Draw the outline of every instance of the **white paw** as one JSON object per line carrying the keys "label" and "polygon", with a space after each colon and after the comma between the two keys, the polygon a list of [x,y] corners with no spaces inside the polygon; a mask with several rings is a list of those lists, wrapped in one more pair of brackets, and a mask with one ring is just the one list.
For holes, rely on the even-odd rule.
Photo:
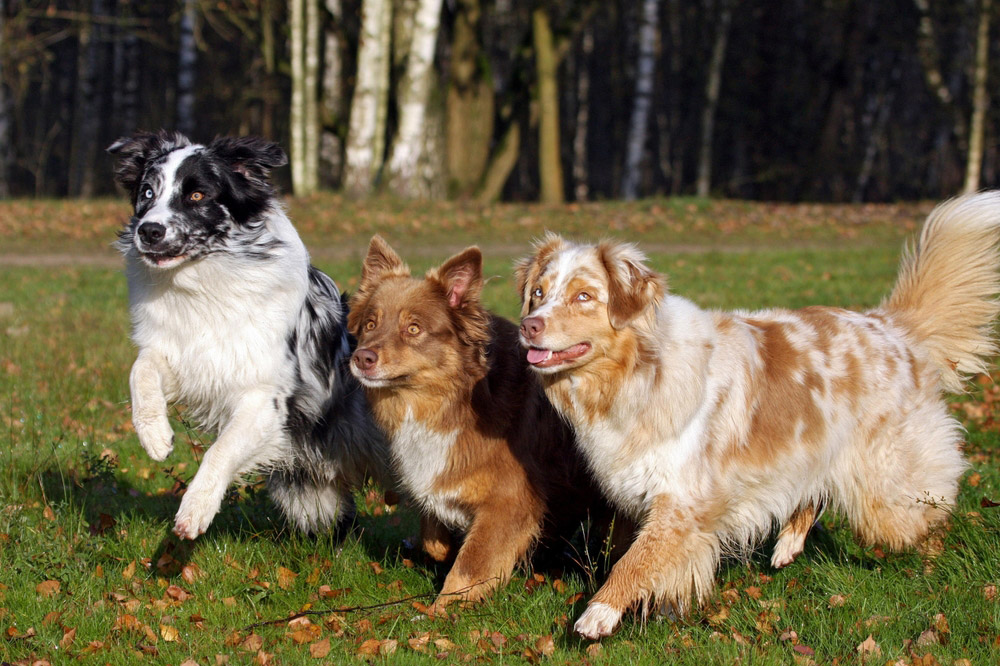
{"label": "white paw", "polygon": [[583,637],[592,640],[611,635],[621,618],[623,612],[603,603],[591,603],[583,614],[575,623],[574,630]]}
{"label": "white paw", "polygon": [[179,538],[193,540],[205,532],[219,510],[221,505],[221,494],[217,499],[214,492],[198,492],[193,482],[182,498],[179,510],[175,518],[175,525],[173,531]]}
{"label": "white paw", "polygon": [[771,565],[776,569],[782,568],[792,563],[798,555],[802,553],[804,549],[804,539],[790,538],[792,539],[779,539],[775,546],[771,560]]}
{"label": "white paw", "polygon": [[143,415],[136,414],[133,418],[133,423],[141,445],[153,460],[162,461],[171,453],[173,448],[174,433],[165,412],[156,415],[147,417]]}

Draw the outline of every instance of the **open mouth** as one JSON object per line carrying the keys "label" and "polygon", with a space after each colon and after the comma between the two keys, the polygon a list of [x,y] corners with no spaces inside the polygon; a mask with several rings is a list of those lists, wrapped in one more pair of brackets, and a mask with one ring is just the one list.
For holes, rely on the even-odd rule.
{"label": "open mouth", "polygon": [[143,252],[139,254],[147,264],[160,268],[168,268],[179,264],[185,261],[188,257],[188,253],[174,254],[167,254],[151,252]]}
{"label": "open mouth", "polygon": [[536,367],[553,367],[579,358],[586,354],[591,348],[591,344],[587,342],[582,342],[565,349],[557,351],[549,349],[545,349],[534,347],[529,348],[527,354],[527,361],[532,365]]}

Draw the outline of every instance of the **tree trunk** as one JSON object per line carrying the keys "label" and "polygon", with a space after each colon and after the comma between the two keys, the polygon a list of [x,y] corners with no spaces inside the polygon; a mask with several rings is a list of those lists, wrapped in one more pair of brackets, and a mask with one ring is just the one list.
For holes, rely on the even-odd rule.
{"label": "tree trunk", "polygon": [[105,15],[103,0],[93,0],[91,16],[86,19],[80,27],[77,84],[74,107],[74,129],[70,163],[69,183],[68,188],[70,196],[91,197],[94,193],[94,175],[97,171],[94,167],[97,151],[100,117],[98,99],[98,81],[100,65],[99,42],[100,32],[92,18]]}
{"label": "tree trunk", "polygon": [[715,116],[717,108],[723,66],[725,58],[732,13],[731,0],[722,0],[722,6],[718,21],[715,41],[709,66],[705,94],[705,105],[703,109],[696,190],[698,196],[705,197],[709,195],[711,187],[712,149]]}
{"label": "tree trunk", "polygon": [[427,195],[419,170],[423,150],[425,126],[427,119],[427,109],[432,87],[436,82],[433,65],[442,5],[442,0],[421,0],[414,15],[412,38],[406,62],[405,72],[397,87],[398,127],[387,164],[388,184],[390,191],[404,198],[420,198]]}
{"label": "tree trunk", "polygon": [[[3,74],[2,59],[0,57],[0,198],[8,198],[10,194],[10,166],[12,162],[12,153],[10,124],[11,120],[9,102]],[[0,51],[4,50],[3,38],[5,26],[5,14],[6,8],[4,0],[0,0]]]}
{"label": "tree trunk", "polygon": [[385,130],[390,56],[389,43],[392,7],[389,0],[362,0],[362,19],[357,62],[356,82],[352,100],[345,158],[344,187],[348,194],[355,197],[366,196],[371,193],[376,175],[381,168],[384,151]]}
{"label": "tree trunk", "polygon": [[466,196],[480,183],[487,164],[494,127],[494,95],[480,36],[481,9],[479,0],[460,0],[456,2],[446,106],[446,132],[447,170],[452,191],[460,196]]}
{"label": "tree trunk", "polygon": [[573,166],[572,170],[574,187],[574,198],[578,201],[586,201],[589,195],[589,177],[587,145],[590,109],[590,61],[594,45],[593,30],[588,26],[584,31],[581,42],[581,53],[578,59],[577,84],[577,111],[575,121],[575,131],[573,143]]}
{"label": "tree trunk", "polygon": [[970,124],[968,158],[963,193],[969,194],[979,190],[984,144],[984,133],[986,109],[988,104],[987,81],[989,50],[989,27],[991,7],[991,0],[980,0],[980,9],[974,75],[973,106]]}
{"label": "tree trunk", "polygon": [[195,93],[194,89],[197,63],[197,52],[195,38],[195,26],[197,6],[195,0],[184,0],[183,9],[180,20],[180,28],[178,52],[177,97],[177,117],[176,126],[177,130],[185,134],[189,134],[195,129],[194,111]]}
{"label": "tree trunk", "polygon": [[626,142],[626,158],[621,188],[623,199],[632,200],[637,198],[641,174],[642,160],[645,150],[650,109],[652,105],[658,28],[659,0],[643,0],[642,16],[639,32],[639,45],[636,70],[635,92],[628,136]]}
{"label": "tree trunk", "polygon": [[130,134],[138,129],[138,110],[140,78],[139,73],[139,41],[134,31],[127,27],[118,27],[113,52],[113,80],[112,105],[116,136]]}
{"label": "tree trunk", "polygon": [[306,194],[305,119],[305,64],[303,58],[305,35],[305,0],[289,0],[289,43],[292,85],[290,109],[290,143],[289,158],[291,171],[293,192],[297,197]]}
{"label": "tree trunk", "polygon": [[344,98],[342,91],[343,79],[343,56],[342,52],[344,41],[341,31],[342,13],[341,0],[325,0],[325,6],[333,20],[324,35],[324,62],[320,111],[321,142],[320,147],[321,181],[329,186],[335,185],[340,179],[343,166],[342,150],[343,144],[338,126],[343,122]]}
{"label": "tree trunk", "polygon": [[319,49],[320,25],[319,0],[305,0],[305,33],[303,59],[303,108],[303,141],[304,179],[303,188],[305,193],[313,193],[319,188],[319,149],[320,145],[319,128],[319,111],[318,90],[320,53]]}
{"label": "tree trunk", "polygon": [[549,18],[544,8],[537,8],[532,13],[534,46],[538,87],[539,125],[539,158],[540,200],[550,205],[564,202],[563,178],[560,152],[558,86],[557,77],[558,63]]}

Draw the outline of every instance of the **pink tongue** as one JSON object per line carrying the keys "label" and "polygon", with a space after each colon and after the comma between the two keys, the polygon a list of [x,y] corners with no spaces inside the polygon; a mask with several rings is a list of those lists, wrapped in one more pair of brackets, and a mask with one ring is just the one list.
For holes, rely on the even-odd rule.
{"label": "pink tongue", "polygon": [[544,350],[533,348],[529,348],[527,354],[527,361],[532,364],[536,364],[548,360],[552,355],[552,350]]}

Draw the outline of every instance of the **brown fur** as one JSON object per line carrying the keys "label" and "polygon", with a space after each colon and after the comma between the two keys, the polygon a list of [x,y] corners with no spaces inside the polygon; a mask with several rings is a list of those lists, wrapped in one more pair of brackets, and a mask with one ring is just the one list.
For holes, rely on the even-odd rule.
{"label": "brown fur", "polygon": [[453,599],[480,600],[511,575],[513,569],[542,535],[554,540],[572,533],[592,508],[606,518],[609,514],[575,450],[570,431],[549,404],[523,357],[515,325],[482,309],[479,298],[482,285],[481,253],[471,247],[418,279],[380,237],[374,237],[365,260],[360,288],[350,302],[349,328],[359,341],[353,371],[363,380],[359,354],[377,353],[377,365],[370,371],[390,378],[384,386],[365,387],[377,423],[387,432],[405,487],[407,470],[417,470],[425,461],[408,459],[404,444],[398,439],[408,414],[430,433],[455,437],[442,469],[425,487],[411,488],[422,508],[422,544],[433,560],[444,561],[453,535],[440,521],[450,518],[441,509],[446,503],[470,516],[465,535],[436,603],[439,609]]}

